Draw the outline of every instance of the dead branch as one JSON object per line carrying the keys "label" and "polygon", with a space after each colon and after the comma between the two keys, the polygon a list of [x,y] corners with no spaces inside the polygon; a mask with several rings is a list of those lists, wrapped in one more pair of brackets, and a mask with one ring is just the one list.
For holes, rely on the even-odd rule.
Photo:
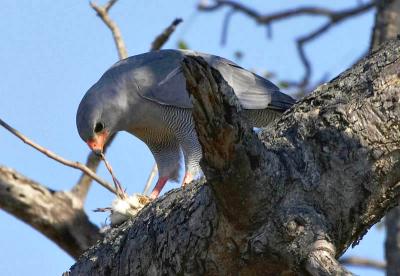
{"label": "dead branch", "polygon": [[64,158],[45,148],[34,142],[18,131],[9,125],[0,118],[0,125],[2,126],[21,140],[25,143],[52,159],[62,164],[73,168],[78,169],[89,176],[97,182],[102,186],[111,192],[115,194],[117,193],[112,186],[107,182],[98,176],[89,168],[83,164],[79,162],[73,161],[68,160]]}
{"label": "dead branch", "polygon": [[110,30],[113,36],[115,44],[117,48],[119,59],[124,59],[128,57],[128,56],[125,44],[121,34],[121,32],[117,24],[111,19],[109,15],[109,11],[113,5],[118,1],[116,0],[110,0],[108,3],[103,6],[99,6],[93,2],[90,2],[90,6],[95,10],[97,14]]}
{"label": "dead branch", "polygon": [[358,257],[348,257],[340,259],[340,263],[344,265],[351,266],[357,266],[362,267],[371,268],[379,270],[385,270],[386,268],[386,263],[384,262],[374,260]]}
{"label": "dead branch", "polygon": [[153,51],[161,49],[161,48],[166,42],[169,38],[171,34],[175,31],[176,27],[182,22],[182,19],[180,18],[176,18],[162,33],[158,35],[152,43],[151,46],[150,51]]}
{"label": "dead branch", "polygon": [[[123,59],[128,56],[126,47],[119,28],[117,24],[110,18],[108,13],[117,0],[111,0],[103,6],[97,6],[94,2],[90,2],[90,6],[95,10],[97,14],[102,20],[110,30],[113,36],[116,47],[118,53],[119,59]],[[89,190],[92,179],[85,174],[82,174],[80,178],[71,191],[77,196],[83,200],[85,199]],[[101,160],[97,155],[92,152],[90,152],[87,158],[86,165],[88,167],[93,171],[96,172]],[[107,142],[104,148],[104,153],[115,138],[117,136],[114,134]]]}
{"label": "dead branch", "polygon": [[[263,24],[270,28],[271,23],[297,16],[307,15],[310,16],[322,16],[327,18],[329,21],[310,33],[297,39],[296,42],[298,54],[304,68],[304,74],[301,80],[296,82],[288,81],[292,86],[296,86],[302,91],[306,89],[310,83],[312,72],[312,68],[309,59],[306,54],[304,48],[306,44],[316,39],[341,22],[352,17],[359,15],[368,11],[375,7],[379,1],[371,1],[367,3],[359,5],[353,8],[345,9],[340,11],[336,11],[328,9],[313,7],[302,7],[265,15],[245,5],[235,1],[227,0],[215,0],[214,4],[208,5],[201,2],[198,6],[198,9],[202,11],[214,11],[223,7],[230,7],[234,11],[241,12],[253,19],[259,24]],[[227,30],[229,21],[232,14],[232,12],[228,12],[224,20],[221,42],[226,43]]]}
{"label": "dead branch", "polygon": [[54,242],[71,256],[76,259],[87,249],[103,236],[95,225],[90,222],[83,208],[83,202],[73,194],[69,192],[51,190],[25,177],[11,169],[0,166],[0,208],[26,223],[34,228]]}

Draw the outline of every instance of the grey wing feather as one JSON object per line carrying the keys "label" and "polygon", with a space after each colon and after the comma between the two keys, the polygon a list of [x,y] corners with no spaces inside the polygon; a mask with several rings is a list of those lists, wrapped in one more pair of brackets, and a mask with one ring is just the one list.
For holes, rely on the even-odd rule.
{"label": "grey wing feather", "polygon": [[217,56],[205,55],[203,56],[209,64],[220,71],[224,78],[233,89],[241,104],[246,109],[262,109],[269,108],[283,111],[291,107],[296,102],[293,98],[281,92],[278,87],[271,82],[253,73],[226,59]]}
{"label": "grey wing feather", "polygon": [[233,62],[218,56],[210,55],[188,50],[162,50],[133,57],[128,59],[124,64],[130,64],[131,72],[130,76],[136,84],[138,88],[138,94],[144,98],[165,105],[169,105],[184,108],[192,108],[192,104],[188,93],[186,90],[186,80],[182,71],[181,62],[185,55],[191,55],[200,56],[205,59],[208,64],[218,70],[234,91],[244,109],[260,109],[271,108],[279,111],[283,111],[291,107],[296,101],[289,96],[280,92],[278,87],[271,82],[251,72],[244,69]]}
{"label": "grey wing feather", "polygon": [[182,72],[181,67],[182,54],[179,51],[167,50],[157,52],[158,58],[154,59],[150,62],[149,62],[139,70],[146,72],[147,76],[151,74],[152,81],[146,85],[140,85],[143,82],[138,81],[139,85],[139,89],[138,93],[143,97],[150,100],[155,101],[160,104],[174,106],[184,108],[191,108],[192,104],[189,95],[186,91],[186,80]]}

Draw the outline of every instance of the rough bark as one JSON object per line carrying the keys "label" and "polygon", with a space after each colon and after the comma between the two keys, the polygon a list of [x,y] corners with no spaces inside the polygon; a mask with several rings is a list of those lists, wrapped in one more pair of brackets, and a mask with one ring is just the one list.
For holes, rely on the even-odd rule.
{"label": "rough bark", "polygon": [[70,255],[77,259],[80,255],[97,241],[102,238],[102,235],[97,227],[90,222],[83,209],[83,202],[71,192],[53,191],[23,176],[11,169],[0,166],[0,208],[25,222],[40,232],[53,241]]}
{"label": "rough bark", "polygon": [[193,112],[204,156],[201,164],[206,178],[193,183],[183,190],[174,190],[146,207],[132,220],[109,232],[103,241],[87,251],[71,269],[70,275],[311,275],[348,275],[336,260],[348,247],[357,243],[373,224],[380,220],[389,209],[397,204],[400,191],[400,41],[392,41],[329,83],[318,88],[283,116],[274,126],[262,130],[258,137],[248,128],[232,91],[218,72],[208,67],[198,58],[187,58],[184,64],[188,87],[194,98]]}

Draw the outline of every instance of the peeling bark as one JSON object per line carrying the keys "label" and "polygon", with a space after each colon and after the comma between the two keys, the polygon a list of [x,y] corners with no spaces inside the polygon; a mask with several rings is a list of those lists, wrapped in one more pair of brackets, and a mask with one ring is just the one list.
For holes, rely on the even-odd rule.
{"label": "peeling bark", "polygon": [[373,224],[380,220],[390,208],[397,204],[400,191],[400,40],[389,43],[327,84],[321,86],[291,109],[273,126],[262,130],[258,136],[249,129],[231,89],[218,72],[210,68],[200,58],[192,57],[185,59],[184,68],[188,87],[194,99],[193,115],[204,154],[202,165],[206,178],[192,183],[184,190],[174,190],[144,208],[134,219],[109,232],[103,241],[86,252],[70,270],[70,275],[296,275],[344,275],[348,273],[336,260],[348,247],[357,243]]}
{"label": "peeling bark", "polygon": [[58,245],[70,255],[76,259],[86,250],[102,237],[97,226],[91,223],[83,210],[82,201],[71,192],[55,191],[49,189],[23,176],[11,169],[0,166],[0,208],[31,226],[43,234]]}

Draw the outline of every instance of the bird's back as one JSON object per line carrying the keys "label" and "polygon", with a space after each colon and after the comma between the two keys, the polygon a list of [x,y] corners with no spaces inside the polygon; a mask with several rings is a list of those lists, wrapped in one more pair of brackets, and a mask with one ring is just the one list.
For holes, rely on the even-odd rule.
{"label": "bird's back", "polygon": [[[130,57],[117,63],[106,72],[100,80],[111,80],[118,85],[127,87],[126,92],[135,91],[142,97],[160,104],[184,108],[192,108],[192,104],[188,93],[186,90],[186,81],[181,66],[183,58],[188,55],[201,56],[211,66],[218,70],[233,89],[241,104],[244,109],[263,109],[267,108],[276,110],[282,112],[292,106],[296,102],[293,98],[279,91],[279,88],[269,81],[251,72],[244,69],[233,62],[218,56],[212,55],[186,50],[160,50]],[[131,87],[136,89],[129,89]]]}

